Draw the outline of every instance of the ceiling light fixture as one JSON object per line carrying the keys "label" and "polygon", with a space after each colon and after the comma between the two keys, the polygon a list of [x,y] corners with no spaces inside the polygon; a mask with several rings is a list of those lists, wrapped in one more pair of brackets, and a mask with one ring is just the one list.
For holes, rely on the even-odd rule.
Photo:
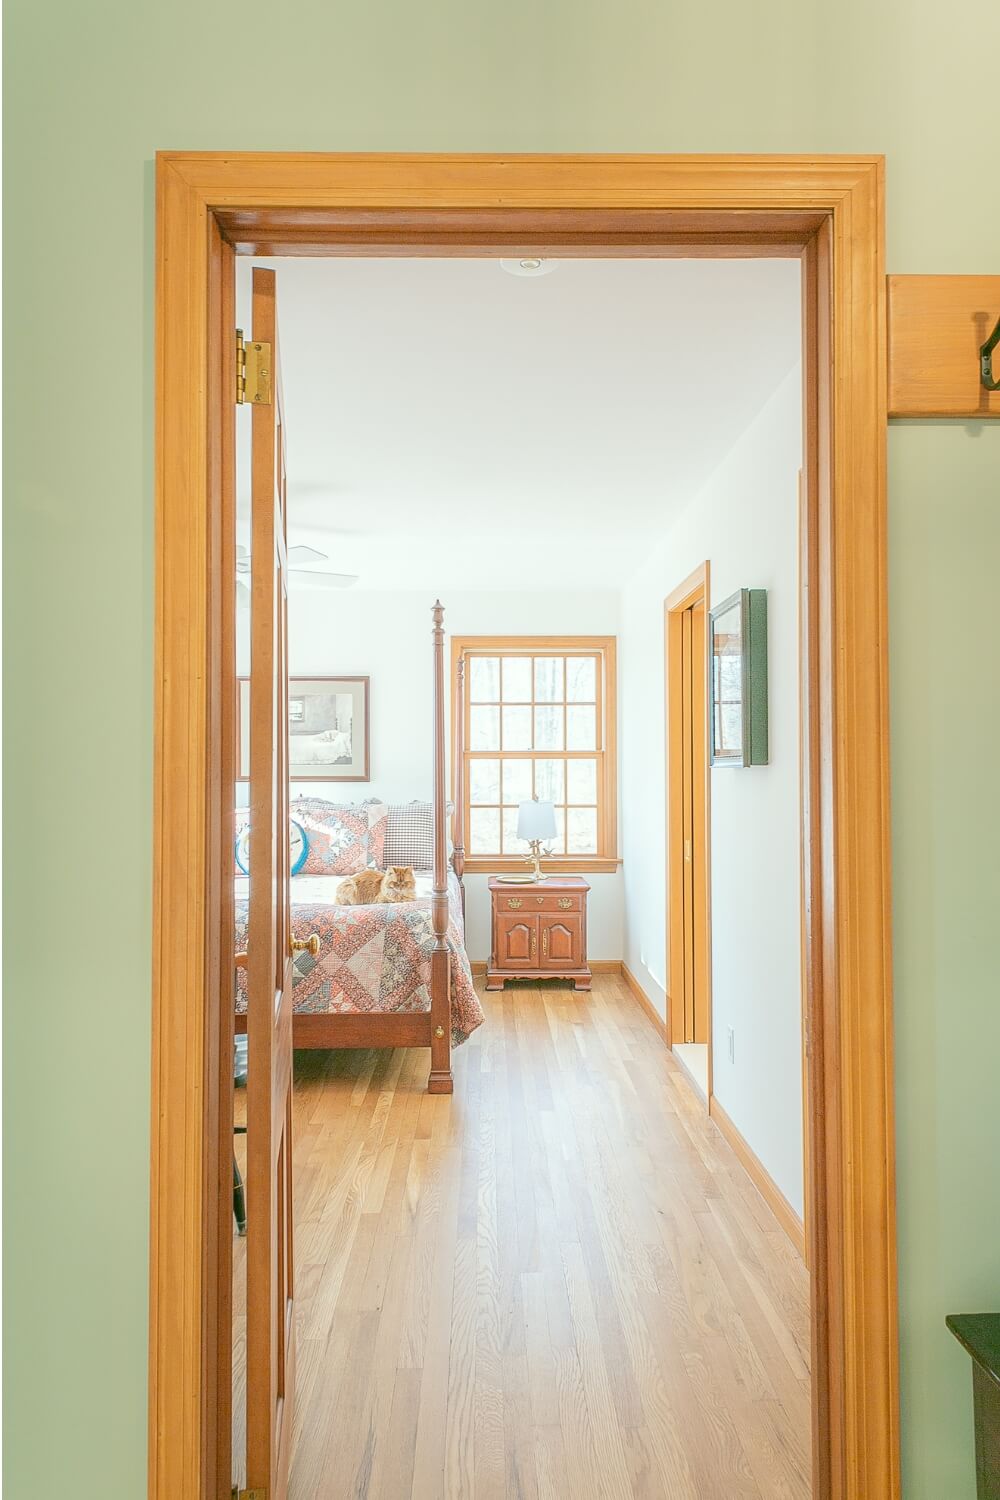
{"label": "ceiling light fixture", "polygon": [[552,259],[546,259],[539,257],[526,256],[513,259],[501,259],[499,263],[502,269],[513,276],[532,277],[544,276],[557,268],[559,261]]}

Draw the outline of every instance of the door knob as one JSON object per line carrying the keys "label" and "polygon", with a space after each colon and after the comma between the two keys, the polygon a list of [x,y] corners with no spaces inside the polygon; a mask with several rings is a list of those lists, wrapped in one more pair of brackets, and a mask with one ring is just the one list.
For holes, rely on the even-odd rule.
{"label": "door knob", "polygon": [[298,939],[292,938],[290,944],[292,953],[308,951],[313,957],[317,956],[320,948],[320,939],[318,934],[313,933],[306,939]]}

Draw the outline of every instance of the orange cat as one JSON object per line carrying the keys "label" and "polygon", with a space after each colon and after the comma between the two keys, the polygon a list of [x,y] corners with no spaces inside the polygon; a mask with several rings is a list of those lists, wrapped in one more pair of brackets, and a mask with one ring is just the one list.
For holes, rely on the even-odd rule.
{"label": "orange cat", "polygon": [[412,867],[390,867],[385,871],[365,870],[342,881],[337,891],[337,904],[391,904],[415,900],[415,879]]}

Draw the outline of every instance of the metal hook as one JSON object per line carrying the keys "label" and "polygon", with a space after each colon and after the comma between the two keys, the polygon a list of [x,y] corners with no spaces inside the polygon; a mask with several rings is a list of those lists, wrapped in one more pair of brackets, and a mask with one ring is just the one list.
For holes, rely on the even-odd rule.
{"label": "metal hook", "polygon": [[1000,317],[992,333],[980,348],[980,376],[982,386],[988,391],[995,391],[1000,390],[1000,379],[994,378],[992,366],[992,356],[994,350],[1000,342]]}

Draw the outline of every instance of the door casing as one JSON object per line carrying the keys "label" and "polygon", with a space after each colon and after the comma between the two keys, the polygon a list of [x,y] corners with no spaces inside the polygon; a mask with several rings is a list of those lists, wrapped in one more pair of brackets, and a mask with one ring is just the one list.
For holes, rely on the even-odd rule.
{"label": "door casing", "polygon": [[228,432],[233,391],[234,255],[239,254],[667,256],[797,255],[803,263],[805,411],[803,633],[803,845],[808,1083],[814,1500],[895,1500],[899,1493],[898,1372],[891,985],[886,568],[886,356],[883,159],[876,156],[439,156],[165,152],[157,157],[156,300],[156,540],[152,1190],[148,1494],[158,1500],[228,1496],[229,1184],[232,994],[232,881],[226,846],[234,762],[233,454]]}
{"label": "door casing", "polygon": [[[683,845],[684,779],[679,746],[683,715],[683,686],[681,665],[683,617],[691,608],[702,606],[706,631],[710,607],[710,564],[707,560],[692,572],[664,600],[665,736],[666,762],[666,870],[665,893],[667,908],[667,1042],[671,1047],[685,1040],[685,996],[686,992],[683,888],[685,856]],[[706,723],[700,754],[692,768],[692,796],[695,814],[692,855],[693,882],[700,886],[700,893],[691,892],[704,920],[694,930],[695,956],[701,955],[702,986],[707,1020],[708,1069],[706,1107],[712,1096],[711,919],[710,892],[710,789]],[[707,676],[707,654],[703,655],[702,668]],[[696,795],[694,778],[701,782]]]}

